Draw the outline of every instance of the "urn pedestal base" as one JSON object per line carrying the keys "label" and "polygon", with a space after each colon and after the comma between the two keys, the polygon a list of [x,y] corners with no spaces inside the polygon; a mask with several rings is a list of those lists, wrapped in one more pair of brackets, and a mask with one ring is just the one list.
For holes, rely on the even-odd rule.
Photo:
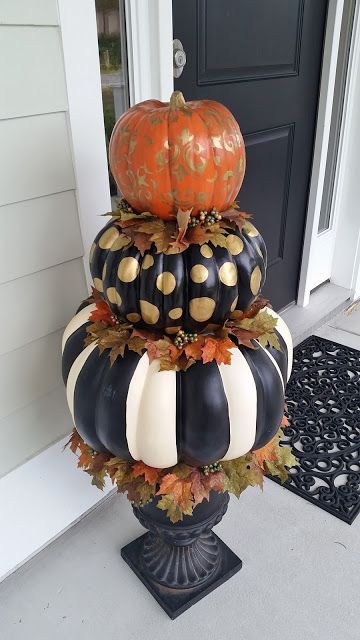
{"label": "urn pedestal base", "polygon": [[144,507],[133,507],[134,514],[149,531],[122,548],[121,555],[169,616],[174,619],[227,580],[241,569],[242,562],[211,529],[220,521],[226,510],[229,499],[228,494],[212,493],[209,502],[205,501],[196,507],[192,516],[187,516],[179,523],[171,524],[164,513],[156,507],[155,501]]}

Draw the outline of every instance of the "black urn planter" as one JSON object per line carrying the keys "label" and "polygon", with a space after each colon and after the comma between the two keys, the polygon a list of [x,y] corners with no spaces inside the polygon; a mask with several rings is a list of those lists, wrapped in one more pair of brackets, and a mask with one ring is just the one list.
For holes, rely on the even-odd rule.
{"label": "black urn planter", "polygon": [[204,501],[195,508],[192,516],[184,516],[183,520],[175,524],[171,523],[164,512],[157,508],[155,500],[143,507],[133,507],[134,514],[147,530],[149,531],[122,548],[121,555],[170,617],[174,619],[241,569],[242,562],[211,529],[219,523],[227,509],[230,494],[211,492],[209,501]]}

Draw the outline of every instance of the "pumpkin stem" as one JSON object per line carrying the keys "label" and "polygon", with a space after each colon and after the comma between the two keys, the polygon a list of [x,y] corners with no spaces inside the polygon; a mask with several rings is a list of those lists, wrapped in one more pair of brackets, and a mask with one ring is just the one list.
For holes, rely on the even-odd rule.
{"label": "pumpkin stem", "polygon": [[177,90],[173,92],[170,99],[170,104],[169,102],[170,109],[175,109],[184,107],[185,103],[185,100],[183,95],[182,92]]}

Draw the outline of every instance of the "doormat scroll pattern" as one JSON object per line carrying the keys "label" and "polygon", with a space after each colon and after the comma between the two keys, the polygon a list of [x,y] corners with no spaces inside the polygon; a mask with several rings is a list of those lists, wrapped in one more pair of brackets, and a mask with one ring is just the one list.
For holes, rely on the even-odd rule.
{"label": "doormat scroll pattern", "polygon": [[284,429],[284,437],[282,444],[290,445],[294,454],[299,461],[299,466],[293,468],[284,486],[295,493],[351,525],[360,510],[360,351],[316,336],[311,336],[295,348],[293,372],[287,387],[287,406],[290,426]]}

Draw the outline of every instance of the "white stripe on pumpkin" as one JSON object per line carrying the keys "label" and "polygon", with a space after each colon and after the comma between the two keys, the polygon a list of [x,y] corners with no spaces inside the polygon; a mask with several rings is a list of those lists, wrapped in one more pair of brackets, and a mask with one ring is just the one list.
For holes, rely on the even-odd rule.
{"label": "white stripe on pumpkin", "polygon": [[219,371],[221,376],[228,405],[228,411],[230,427],[230,445],[222,460],[229,460],[237,458],[247,453],[252,447],[255,441],[256,433],[257,407],[257,392],[255,383],[252,372],[245,358],[239,349],[232,349],[231,365],[219,364]]}
{"label": "white stripe on pumpkin", "polygon": [[155,360],[150,364],[146,352],[140,359],[130,383],[127,397],[126,410],[126,419],[127,425],[126,434],[128,446],[131,456],[137,460],[141,460],[151,467],[164,468],[177,464],[176,419],[176,371],[165,371],[159,372],[159,361]]}
{"label": "white stripe on pumpkin", "polygon": [[293,361],[293,344],[291,335],[289,330],[284,320],[273,310],[265,306],[264,312],[266,310],[269,314],[276,318],[277,318],[277,322],[276,329],[280,334],[286,343],[288,355],[287,380],[289,380],[291,374]]}
{"label": "white stripe on pumpkin", "polygon": [[64,352],[65,345],[69,337],[78,329],[89,321],[90,314],[95,310],[96,306],[94,303],[85,307],[74,316],[70,321],[64,331],[62,339],[62,352]]}
{"label": "white stripe on pumpkin", "polygon": [[75,426],[76,426],[74,418],[74,396],[76,383],[79,375],[88,358],[97,346],[97,341],[87,346],[79,355],[75,360],[72,365],[68,376],[66,388],[67,400],[68,404]]}

